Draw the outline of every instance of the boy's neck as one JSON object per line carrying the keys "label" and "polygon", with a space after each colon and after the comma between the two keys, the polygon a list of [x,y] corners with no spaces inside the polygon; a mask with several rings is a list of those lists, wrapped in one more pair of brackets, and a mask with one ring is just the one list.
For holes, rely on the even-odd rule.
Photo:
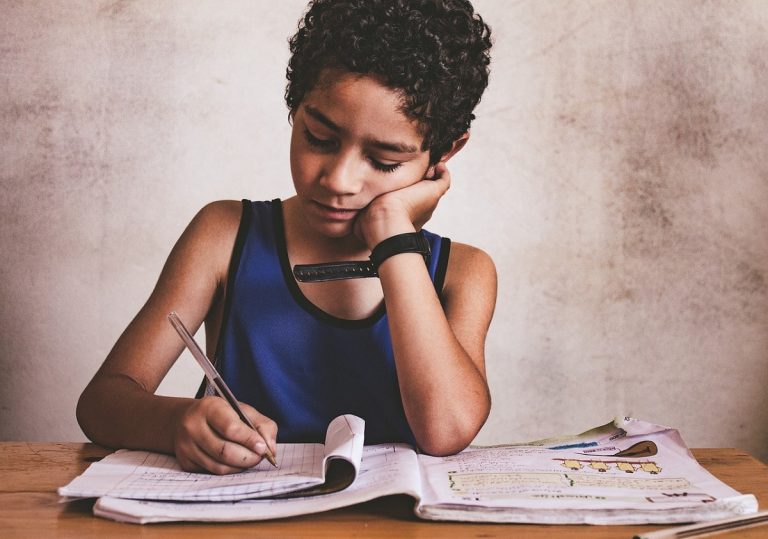
{"label": "boy's neck", "polygon": [[341,237],[330,237],[320,233],[309,226],[303,217],[295,196],[282,201],[283,211],[284,231],[289,255],[292,264],[303,263],[314,263],[336,261],[365,259],[370,255],[370,251],[362,240],[353,234]]}

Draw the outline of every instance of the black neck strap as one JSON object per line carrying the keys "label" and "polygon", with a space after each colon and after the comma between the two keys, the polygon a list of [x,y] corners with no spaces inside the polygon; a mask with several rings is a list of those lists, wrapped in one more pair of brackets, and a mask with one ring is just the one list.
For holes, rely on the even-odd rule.
{"label": "black neck strap", "polygon": [[293,273],[298,282],[319,282],[344,279],[372,277],[378,277],[378,268],[383,261],[392,256],[403,253],[421,253],[426,262],[430,254],[430,244],[422,232],[415,232],[396,235],[386,239],[374,247],[368,261],[352,261],[294,265]]}

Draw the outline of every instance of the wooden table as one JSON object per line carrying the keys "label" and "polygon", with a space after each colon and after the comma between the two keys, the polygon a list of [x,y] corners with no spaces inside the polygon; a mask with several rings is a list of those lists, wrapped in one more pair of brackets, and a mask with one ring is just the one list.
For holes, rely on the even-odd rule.
{"label": "wooden table", "polygon": [[[357,537],[437,538],[474,537],[491,538],[512,537],[555,538],[560,537],[631,538],[635,533],[660,528],[652,526],[546,526],[426,522],[413,517],[413,501],[405,496],[393,496],[339,510],[282,520],[223,524],[177,523],[145,525],[124,524],[92,516],[92,501],[83,500],[60,504],[56,490],[84,471],[88,464],[111,452],[94,444],[0,442],[0,537],[75,537],[79,538],[128,537],[182,537],[186,538],[237,537],[320,537],[324,538]],[[720,479],[742,493],[755,493],[762,510],[768,507],[768,467],[745,452],[735,449],[699,449],[693,451],[700,463]],[[768,536],[768,529],[764,526],[728,533],[720,537],[756,538]]]}

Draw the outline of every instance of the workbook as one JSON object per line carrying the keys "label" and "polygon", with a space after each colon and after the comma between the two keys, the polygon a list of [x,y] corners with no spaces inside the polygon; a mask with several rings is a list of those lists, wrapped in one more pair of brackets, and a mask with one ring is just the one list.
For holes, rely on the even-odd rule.
{"label": "workbook", "polygon": [[421,519],[507,523],[579,524],[662,524],[720,519],[758,511],[755,496],[737,492],[714,477],[696,462],[676,430],[626,417],[575,436],[518,444],[469,448],[455,455],[440,458],[422,454],[405,444],[364,445],[364,421],[346,414],[331,422],[325,444],[277,444],[277,469],[265,462],[247,471],[224,476],[183,472],[172,457],[141,451],[119,451],[90,466],[83,474],[58,491],[64,497],[98,497],[93,509],[96,515],[120,521],[142,523],[177,521],[241,521],[274,519],[319,512],[360,503],[388,495],[404,494],[414,498],[414,513]]}

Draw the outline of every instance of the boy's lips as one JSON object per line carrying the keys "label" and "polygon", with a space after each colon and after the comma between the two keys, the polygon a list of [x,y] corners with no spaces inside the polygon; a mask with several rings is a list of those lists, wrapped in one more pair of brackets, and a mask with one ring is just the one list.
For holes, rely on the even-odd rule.
{"label": "boy's lips", "polygon": [[314,207],[318,209],[321,216],[329,220],[344,221],[353,219],[358,213],[360,209],[352,208],[342,208],[324,204],[317,201],[313,200]]}

